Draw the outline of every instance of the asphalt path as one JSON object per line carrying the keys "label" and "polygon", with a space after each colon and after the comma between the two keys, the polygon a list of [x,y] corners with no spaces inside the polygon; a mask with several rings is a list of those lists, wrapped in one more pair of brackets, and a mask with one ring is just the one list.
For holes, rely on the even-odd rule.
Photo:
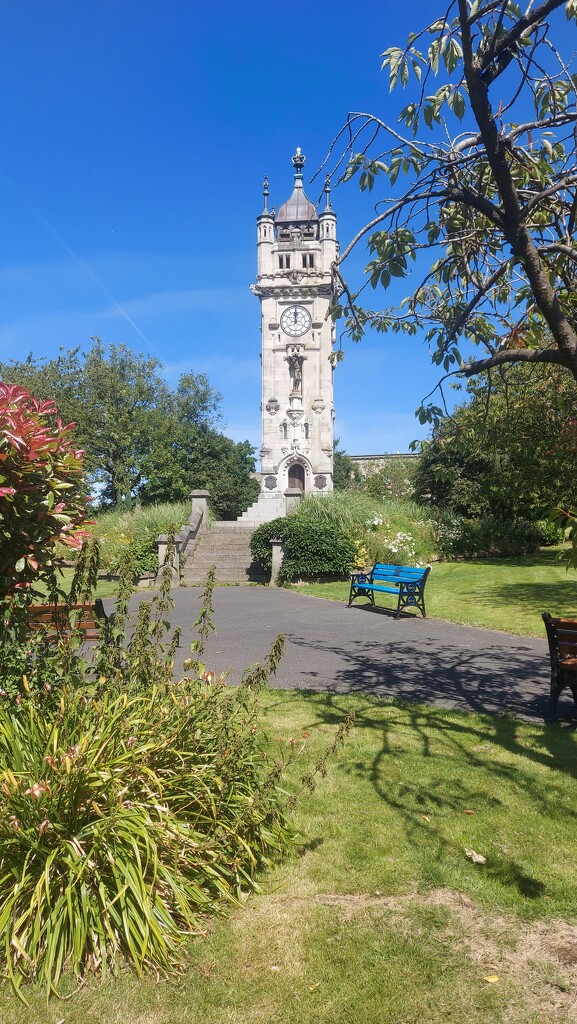
{"label": "asphalt path", "polygon": [[[544,718],[549,685],[549,659],[546,639],[521,637],[409,614],[397,619],[385,609],[359,604],[349,608],[343,603],[302,595],[292,591],[262,587],[216,587],[213,594],[215,633],[209,638],[204,659],[208,667],[218,673],[230,668],[229,682],[238,683],[245,668],[264,659],[279,632],[285,635],[285,652],[275,678],[270,682],[273,687],[345,693],[355,692],[383,697],[398,697],[408,701],[490,713],[508,712],[523,718]],[[182,673],[182,662],[189,654],[191,627],[202,605],[201,588],[183,588],[172,591],[174,606],[169,618],[182,627],[183,635],[174,673]],[[574,716],[572,699],[560,699],[561,718]],[[132,599],[133,608],[147,595],[139,595]]]}

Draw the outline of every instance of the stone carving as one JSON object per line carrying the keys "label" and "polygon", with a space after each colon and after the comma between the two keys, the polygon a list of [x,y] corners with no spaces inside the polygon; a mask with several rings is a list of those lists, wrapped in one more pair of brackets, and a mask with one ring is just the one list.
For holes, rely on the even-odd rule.
{"label": "stone carving", "polygon": [[327,484],[327,479],[325,475],[316,475],[314,478],[314,483],[316,488],[320,490],[324,489]]}
{"label": "stone carving", "polygon": [[313,401],[312,405],[312,409],[318,416],[324,411],[325,407],[325,403],[322,399],[318,398]]}
{"label": "stone carving", "polygon": [[264,480],[265,488],[269,490],[275,490],[277,486],[277,477],[272,475],[267,475]]}
{"label": "stone carving", "polygon": [[305,358],[301,346],[295,345],[287,347],[287,352],[286,361],[288,362],[289,370],[292,382],[291,396],[302,396],[302,388],[303,366]]}
{"label": "stone carving", "polygon": [[270,398],[267,402],[265,407],[267,411],[271,415],[276,415],[280,408],[280,404],[276,398]]}
{"label": "stone carving", "polygon": [[287,416],[291,421],[296,422],[302,418],[304,414],[304,410],[297,408],[292,408],[287,411]]}

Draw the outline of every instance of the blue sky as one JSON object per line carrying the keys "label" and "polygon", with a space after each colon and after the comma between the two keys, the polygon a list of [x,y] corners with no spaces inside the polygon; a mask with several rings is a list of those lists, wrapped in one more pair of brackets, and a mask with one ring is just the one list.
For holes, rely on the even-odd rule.
{"label": "blue sky", "polygon": [[[0,162],[0,359],[56,355],[59,347],[88,346],[91,334],[158,357],[171,384],[185,371],[204,372],[223,395],[224,432],[235,439],[260,444],[260,345],[258,300],[248,290],[256,269],[256,218],[262,207],[262,175],[269,175],[272,202],[278,206],[292,191],[291,156],[299,145],[307,156],[305,184],[315,171],[350,110],[364,110],[395,118],[403,97],[389,94],[387,77],[379,73],[381,52],[430,20],[437,8],[421,0],[409,4],[321,2],[281,4],[251,0],[198,5],[190,0],[53,0],[23,0],[3,6],[0,39],[0,135],[3,153]],[[410,440],[423,435],[413,411],[438,379],[422,340],[378,336],[351,347],[335,375],[336,433],[352,455],[406,450]],[[342,246],[372,214],[372,200],[352,182],[332,193]],[[315,201],[323,184],[321,179],[305,188]]]}

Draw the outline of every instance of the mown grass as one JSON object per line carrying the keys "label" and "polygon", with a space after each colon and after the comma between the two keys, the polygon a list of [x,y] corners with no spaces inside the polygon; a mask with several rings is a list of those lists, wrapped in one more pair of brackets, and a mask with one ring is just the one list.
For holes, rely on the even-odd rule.
{"label": "mown grass", "polygon": [[[380,701],[358,696],[270,691],[266,698],[266,727],[272,742],[287,746],[290,736],[304,747],[298,773],[313,766],[347,710],[356,710],[356,724],[317,792],[302,797],[297,813],[303,841],[293,857],[263,880],[263,894],[254,896],[191,945],[191,967],[183,977],[166,982],[127,975],[81,991],[68,1002],[45,1005],[35,997],[29,1010],[18,1005],[6,988],[0,994],[0,1017],[4,1024],[57,1024],[242,1024],[358,1024],[446,1024],[560,1024],[570,1018],[577,991],[577,889],[574,883],[577,734],[560,728]],[[469,848],[486,857],[486,864],[474,864],[464,852]]]}
{"label": "mown grass", "polygon": [[[482,627],[523,635],[544,636],[544,629],[541,614],[545,610],[559,616],[577,617],[577,570],[569,570],[559,561],[557,549],[544,549],[533,555],[461,562],[446,562],[434,563],[426,586],[427,615],[458,623]],[[350,585],[346,580],[338,582],[301,584],[297,587],[299,592],[339,601],[348,601]],[[394,608],[396,604],[395,596],[376,594],[376,604]]]}

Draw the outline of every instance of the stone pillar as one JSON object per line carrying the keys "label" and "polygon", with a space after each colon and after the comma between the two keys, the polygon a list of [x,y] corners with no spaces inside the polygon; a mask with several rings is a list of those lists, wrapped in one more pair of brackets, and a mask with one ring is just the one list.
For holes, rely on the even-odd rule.
{"label": "stone pillar", "polygon": [[296,508],[302,499],[304,492],[299,488],[289,488],[284,491],[285,503],[285,515],[287,515]]}
{"label": "stone pillar", "polygon": [[282,540],[278,539],[273,539],[270,541],[272,548],[272,564],[270,584],[271,587],[277,587],[277,578],[284,556],[284,544]]}
{"label": "stone pillar", "polygon": [[[163,534],[158,536],[156,543],[158,551],[158,568],[157,583],[161,580],[163,575],[163,571],[167,560],[170,538],[169,534]],[[178,586],[180,581],[180,541],[173,537],[173,548],[171,554],[171,571],[173,579],[172,585]]]}
{"label": "stone pillar", "polygon": [[191,491],[190,495],[191,501],[191,516],[190,521],[191,524],[195,513],[199,513],[202,518],[198,529],[198,533],[206,532],[209,526],[208,511],[208,500],[211,494],[206,490],[199,489]]}

